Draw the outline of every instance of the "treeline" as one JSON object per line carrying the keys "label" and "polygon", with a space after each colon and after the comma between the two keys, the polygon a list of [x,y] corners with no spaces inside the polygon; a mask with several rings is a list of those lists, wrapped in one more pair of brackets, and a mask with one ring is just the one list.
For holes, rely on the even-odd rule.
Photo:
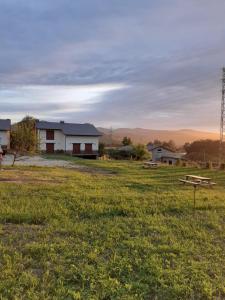
{"label": "treeline", "polygon": [[[184,145],[184,149],[186,153],[186,158],[190,160],[198,161],[203,162],[210,161],[214,162],[218,162],[219,158],[220,145],[220,141],[215,141],[207,139],[208,140],[203,140],[195,141],[191,143],[187,143]],[[222,146],[222,158],[224,162],[225,156],[225,142]]]}

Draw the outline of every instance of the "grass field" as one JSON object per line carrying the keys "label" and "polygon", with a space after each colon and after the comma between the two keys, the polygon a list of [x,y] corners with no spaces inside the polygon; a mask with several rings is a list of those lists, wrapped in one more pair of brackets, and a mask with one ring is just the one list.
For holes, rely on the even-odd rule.
{"label": "grass field", "polygon": [[[0,299],[106,299],[195,299],[225,299],[225,172],[171,167],[163,167],[156,170],[144,170],[140,162],[92,161],[74,159],[76,163],[88,166],[94,170],[102,169],[106,172],[81,172],[70,169],[27,167],[6,168],[0,175]],[[190,173],[210,176],[218,185],[213,189],[200,189],[197,193],[197,208],[193,211],[193,192],[192,187],[181,186],[177,178]]]}

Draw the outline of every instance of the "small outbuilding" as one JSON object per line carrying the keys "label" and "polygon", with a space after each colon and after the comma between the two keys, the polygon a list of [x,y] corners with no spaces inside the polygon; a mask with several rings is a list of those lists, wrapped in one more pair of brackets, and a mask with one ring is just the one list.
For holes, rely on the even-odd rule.
{"label": "small outbuilding", "polygon": [[148,149],[150,153],[151,151],[152,157],[152,161],[155,162],[160,162],[165,163],[171,165],[173,165],[177,163],[177,161],[183,159],[184,155],[184,153],[179,153],[171,150],[163,146],[158,146],[148,145]]}

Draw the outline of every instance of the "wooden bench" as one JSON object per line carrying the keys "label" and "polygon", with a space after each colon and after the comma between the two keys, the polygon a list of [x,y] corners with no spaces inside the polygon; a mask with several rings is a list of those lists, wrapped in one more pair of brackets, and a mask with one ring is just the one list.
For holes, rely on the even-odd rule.
{"label": "wooden bench", "polygon": [[200,183],[198,182],[187,180],[183,179],[179,179],[179,181],[185,184],[188,183],[186,184],[196,185],[200,185]]}

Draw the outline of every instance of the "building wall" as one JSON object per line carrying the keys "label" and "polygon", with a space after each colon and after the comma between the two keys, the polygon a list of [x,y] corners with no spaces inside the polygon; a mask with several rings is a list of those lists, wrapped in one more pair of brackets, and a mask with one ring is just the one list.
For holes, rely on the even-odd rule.
{"label": "building wall", "polygon": [[0,145],[3,146],[7,146],[7,148],[10,148],[10,132],[8,131],[0,131]]}
{"label": "building wall", "polygon": [[73,143],[80,143],[81,145],[81,151],[85,151],[85,143],[91,143],[92,145],[93,151],[98,151],[99,145],[99,137],[87,136],[66,136],[59,130],[54,130],[54,140],[46,140],[46,130],[38,130],[39,148],[42,151],[46,151],[46,143],[53,143],[55,144],[54,149],[55,147],[55,151],[63,151],[72,152],[73,150]]}
{"label": "building wall", "polygon": [[163,158],[162,161],[163,163],[172,164],[170,165],[175,165],[178,160],[179,159],[173,158]]}
{"label": "building wall", "polygon": [[54,147],[56,152],[57,151],[64,150],[65,148],[65,135],[59,130],[54,130],[54,140],[46,140],[46,130],[38,130],[39,148],[39,150],[44,151],[46,151],[46,143],[54,143],[55,145]]}
{"label": "building wall", "polygon": [[76,143],[80,143],[81,145],[81,151],[84,151],[85,149],[85,143],[89,143],[93,145],[92,146],[93,151],[98,151],[99,147],[99,137],[87,136],[67,136],[66,139],[66,151],[72,152],[73,150],[73,144]]}

